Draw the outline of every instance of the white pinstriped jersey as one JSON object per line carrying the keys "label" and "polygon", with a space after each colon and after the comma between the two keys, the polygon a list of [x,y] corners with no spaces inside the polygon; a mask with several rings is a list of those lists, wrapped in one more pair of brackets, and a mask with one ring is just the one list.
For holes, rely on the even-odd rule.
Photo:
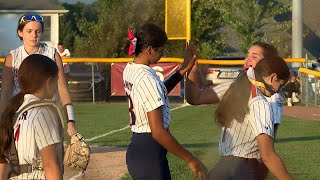
{"label": "white pinstriped jersey", "polygon": [[163,124],[164,128],[168,128],[171,119],[170,106],[166,88],[163,83],[156,74],[156,73],[151,67],[144,65],[140,64],[136,64],[132,62],[127,64],[124,70],[123,75],[124,88],[129,100],[129,104],[130,124],[132,132],[141,133],[150,133],[151,131],[149,123],[147,116],[147,112],[154,110],[161,106],[162,106]]}
{"label": "white pinstriped jersey", "polygon": [[[239,123],[236,119],[232,120],[230,127],[226,128],[224,127],[222,128],[221,137],[219,148],[221,155],[225,156],[230,155],[246,158],[253,158],[260,159],[261,157],[258,147],[256,137],[261,134],[267,134],[273,138],[274,132],[274,116],[273,111],[270,104],[259,88],[258,88],[252,84],[251,94],[248,103],[249,111],[246,115],[243,122]],[[254,78],[254,71],[251,67],[246,72],[248,77]]]}
{"label": "white pinstriped jersey", "polygon": [[[282,101],[281,96],[279,93],[275,93],[270,97],[266,97],[271,106],[271,108],[273,112],[274,124],[280,124],[281,122],[282,117],[283,113],[282,108]],[[232,83],[232,80],[231,82],[227,82],[219,84],[220,85],[215,86],[212,88],[215,92],[220,100],[221,100],[223,96],[228,89]]]}
{"label": "white pinstriped jersey", "polygon": [[[12,56],[12,71],[14,76],[13,79],[14,84],[13,85],[13,96],[19,93],[20,91],[20,87],[18,81],[18,70],[21,64],[25,58],[29,56],[24,47],[24,45],[21,46],[9,52]],[[55,61],[55,52],[56,52],[55,48],[47,46],[47,45],[41,43],[38,51],[37,54],[40,54],[46,56]]]}
{"label": "white pinstriped jersey", "polygon": [[228,90],[230,86],[233,82],[234,81],[230,81],[228,82],[222,83],[213,87],[214,88],[212,88],[214,92],[215,90],[215,92],[220,100],[221,100],[226,91]]}
{"label": "white pinstriped jersey", "polygon": [[[15,125],[14,126],[15,143],[18,154],[19,160],[19,165],[25,164],[34,165],[41,161],[40,150],[52,144],[56,144],[58,160],[60,167],[61,172],[63,172],[63,159],[62,155],[63,151],[62,138],[59,133],[61,128],[59,124],[60,121],[55,113],[50,108],[45,106],[38,107],[32,108],[23,113],[19,116]],[[39,170],[29,173],[25,173],[15,177],[10,178],[12,179],[45,179],[44,171]],[[24,95],[24,101],[18,111],[26,105],[31,102],[39,100],[36,96],[29,94]]]}
{"label": "white pinstriped jersey", "polygon": [[261,158],[256,137],[261,134],[267,134],[273,138],[274,130],[272,111],[269,103],[260,91],[258,89],[258,94],[256,97],[250,98],[248,104],[250,111],[245,117],[243,122],[241,123],[234,119],[232,122],[230,127],[226,128],[222,128],[220,144],[219,145],[220,154],[224,156],[230,155],[247,158],[254,158],[259,159]]}

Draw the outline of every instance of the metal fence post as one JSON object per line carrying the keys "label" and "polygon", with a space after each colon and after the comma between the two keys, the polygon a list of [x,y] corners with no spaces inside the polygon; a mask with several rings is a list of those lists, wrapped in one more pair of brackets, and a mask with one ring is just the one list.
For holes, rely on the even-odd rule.
{"label": "metal fence post", "polygon": [[92,98],[94,104],[95,102],[95,85],[94,70],[94,65],[92,62],[91,65],[92,69],[91,67],[92,71],[92,95],[93,97]]}
{"label": "metal fence post", "polygon": [[319,81],[318,77],[315,77],[315,106],[318,106],[318,98],[320,94],[319,93],[319,89],[320,89],[319,85]]}

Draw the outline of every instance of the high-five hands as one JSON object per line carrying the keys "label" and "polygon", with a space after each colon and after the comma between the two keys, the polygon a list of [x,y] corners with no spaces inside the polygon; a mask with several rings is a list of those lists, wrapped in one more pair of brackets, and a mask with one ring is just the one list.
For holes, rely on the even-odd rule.
{"label": "high-five hands", "polygon": [[180,74],[183,75],[186,73],[187,73],[191,70],[195,63],[197,59],[196,54],[196,45],[195,47],[194,43],[187,43],[187,46],[185,51],[184,60],[179,70]]}

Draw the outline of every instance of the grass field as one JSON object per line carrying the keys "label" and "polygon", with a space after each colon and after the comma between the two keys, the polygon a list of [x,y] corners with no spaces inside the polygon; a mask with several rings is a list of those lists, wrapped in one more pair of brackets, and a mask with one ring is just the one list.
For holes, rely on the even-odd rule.
{"label": "grass field", "polygon": [[[313,180],[320,179],[320,121],[306,121],[288,117],[284,117],[280,127],[275,145],[276,150],[284,162],[288,170],[296,180]],[[220,132],[219,128],[214,124],[213,115],[215,106],[189,106],[172,111],[172,121],[170,125],[170,131],[178,140],[181,144],[189,150],[197,157],[204,162],[208,169],[212,168],[219,158],[218,149],[218,143]],[[126,127],[129,122],[128,108],[126,103],[110,103],[106,104],[75,104],[77,123],[77,128],[87,139]],[[101,145],[125,147],[130,141],[131,133],[129,129],[126,129],[89,142],[91,145]],[[168,157],[173,180],[184,180],[195,179],[190,172],[186,164],[181,160],[169,153]],[[267,179],[275,179],[271,174]],[[130,179],[129,175],[121,179]],[[173,105],[173,108],[180,105]]]}

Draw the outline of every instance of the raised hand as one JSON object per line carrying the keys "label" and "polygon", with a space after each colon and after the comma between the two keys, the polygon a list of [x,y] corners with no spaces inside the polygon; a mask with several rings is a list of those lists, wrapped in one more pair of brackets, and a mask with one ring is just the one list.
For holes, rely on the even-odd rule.
{"label": "raised hand", "polygon": [[187,45],[184,56],[184,60],[182,64],[181,65],[180,70],[179,70],[181,75],[184,75],[185,73],[190,71],[195,63],[196,59],[197,61],[196,52],[196,45],[195,47],[194,43],[189,43],[191,44],[187,44]]}

